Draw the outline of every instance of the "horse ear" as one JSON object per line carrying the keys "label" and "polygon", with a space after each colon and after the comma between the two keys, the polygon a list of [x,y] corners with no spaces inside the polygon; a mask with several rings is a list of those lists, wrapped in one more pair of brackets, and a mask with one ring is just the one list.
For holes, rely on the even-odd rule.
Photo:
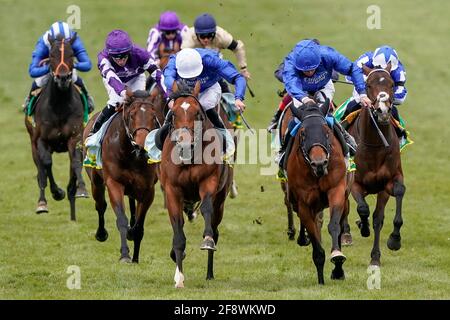
{"label": "horse ear", "polygon": [[126,87],[126,97],[128,98],[132,98],[133,96],[133,91],[130,89],[132,88]]}
{"label": "horse ear", "polygon": [[50,33],[47,34],[47,39],[50,45],[51,46],[52,46],[54,42],[54,38],[52,37]]}
{"label": "horse ear", "polygon": [[362,67],[362,68],[364,75],[368,76],[367,75],[374,69],[372,69],[363,64]]}
{"label": "horse ear", "polygon": [[177,81],[174,81],[173,85],[172,86],[172,92],[174,93],[178,91],[178,86]]}
{"label": "horse ear", "polygon": [[327,97],[324,103],[323,101],[323,103],[319,105],[319,109],[323,115],[324,116],[325,116],[329,113],[330,107],[330,99],[328,98]]}
{"label": "horse ear", "polygon": [[392,66],[392,64],[390,60],[385,69],[385,70],[390,73]]}
{"label": "horse ear", "polygon": [[199,93],[200,93],[201,85],[200,81],[197,80],[193,91],[193,95],[196,97],[198,97]]}
{"label": "horse ear", "polygon": [[70,40],[70,45],[72,45],[75,41],[77,38],[77,34],[75,31],[74,33]]}

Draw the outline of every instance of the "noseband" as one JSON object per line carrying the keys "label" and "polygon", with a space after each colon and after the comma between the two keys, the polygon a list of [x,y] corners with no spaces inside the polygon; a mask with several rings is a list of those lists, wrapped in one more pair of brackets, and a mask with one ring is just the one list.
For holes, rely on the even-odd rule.
{"label": "noseband", "polygon": [[[323,144],[318,142],[312,144],[306,151],[306,147],[305,145],[306,139],[305,134],[306,128],[304,132],[303,130],[301,133],[302,138],[300,143],[300,147],[304,158],[308,165],[311,166],[311,162],[312,162],[309,155],[309,151],[315,146],[320,146],[326,153],[326,158],[327,162],[329,160],[331,144],[330,143],[329,134],[327,131],[326,136],[326,146]],[[302,123],[304,123],[306,119],[316,117],[321,119],[325,122],[323,123],[326,124],[326,120],[325,119],[322,115],[318,114],[311,114],[306,116],[302,119]]]}

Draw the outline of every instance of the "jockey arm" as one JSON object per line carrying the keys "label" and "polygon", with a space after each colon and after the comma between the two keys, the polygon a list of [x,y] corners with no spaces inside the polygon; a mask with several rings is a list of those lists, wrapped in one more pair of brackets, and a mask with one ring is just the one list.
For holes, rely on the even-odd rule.
{"label": "jockey arm", "polygon": [[168,95],[167,93],[167,89],[164,82],[164,76],[162,72],[156,64],[154,64],[153,60],[150,58],[146,65],[144,67],[145,71],[146,69],[150,75],[155,81],[164,94],[164,96],[167,100]]}
{"label": "jockey arm", "polygon": [[235,86],[235,99],[238,99],[242,101],[245,99],[246,81],[243,75],[239,73],[230,61],[217,58],[210,57],[204,61],[205,65],[209,68],[217,70],[218,74],[227,81]]}
{"label": "jockey arm", "polygon": [[73,50],[76,57],[77,61],[74,66],[77,70],[84,72],[91,70],[92,66],[92,65],[91,61],[83,44],[80,38],[77,35],[77,37],[72,45]]}
{"label": "jockey arm", "polygon": [[290,96],[300,101],[303,99],[309,98],[308,97],[307,93],[303,91],[302,85],[298,75],[298,71],[295,68],[294,62],[292,54],[288,55],[284,61],[284,68],[282,73],[283,77],[283,80],[286,90]]}
{"label": "jockey arm", "polygon": [[166,89],[167,94],[171,94],[172,86],[175,81],[177,77],[177,73],[175,61],[175,55],[171,55],[168,63],[164,69],[164,73],[163,74],[164,78],[164,82]]}
{"label": "jockey arm", "polygon": [[98,63],[98,67],[100,71],[101,75],[106,81],[111,88],[113,88],[117,95],[121,95],[126,90],[125,86],[121,80],[117,75],[113,67],[106,57],[104,57],[101,52],[98,57],[99,62]]}
{"label": "jockey arm", "polygon": [[147,40],[147,51],[150,55],[151,58],[156,61],[157,57],[158,46],[160,41],[160,35],[159,31],[155,28],[150,28],[149,33]]}
{"label": "jockey arm", "polygon": [[406,73],[402,64],[399,62],[398,68],[390,73],[394,81],[394,105],[398,105],[402,104],[405,100],[407,95],[407,90],[405,86],[406,78]]}
{"label": "jockey arm", "polygon": [[32,61],[29,67],[29,75],[33,78],[37,78],[42,76],[46,74],[50,71],[50,68],[48,64],[40,65],[40,62],[44,59],[48,58],[49,54],[49,51],[42,38],[40,38],[37,43],[35,48],[32,54]]}
{"label": "jockey arm", "polygon": [[217,26],[216,36],[220,42],[219,46],[220,44],[224,48],[231,50],[235,55],[238,63],[239,71],[247,77],[243,72],[247,72],[247,66],[246,55],[244,43],[240,40],[234,40],[231,34],[222,28]]}

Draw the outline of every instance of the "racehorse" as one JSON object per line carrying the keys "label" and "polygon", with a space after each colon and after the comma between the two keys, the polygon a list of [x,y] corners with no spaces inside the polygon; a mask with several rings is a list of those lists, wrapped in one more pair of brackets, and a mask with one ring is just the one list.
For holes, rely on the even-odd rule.
{"label": "racehorse", "polygon": [[71,46],[76,38],[76,34],[68,41],[59,35],[55,40],[49,35],[48,40],[51,45],[49,56],[50,78],[35,104],[34,123],[26,115],[25,123],[31,142],[33,159],[38,171],[37,177],[40,193],[36,213],[48,212],[48,207],[45,192],[48,177],[53,198],[58,201],[64,199],[65,191],[58,186],[54,179],[52,169],[52,153],[68,152],[70,160],[70,179],[66,189],[70,206],[70,220],[76,220],[75,205],[75,197],[88,197],[88,195],[82,175],[82,160],[81,141],[83,126],[84,107],[80,95],[72,81],[72,74],[74,66],[74,54]]}
{"label": "racehorse", "polygon": [[[233,169],[220,158],[222,147],[217,143],[217,135],[211,140],[201,139],[209,133],[216,133],[197,99],[200,89],[200,82],[197,82],[193,90],[175,82],[172,89],[174,102],[172,109],[173,114],[170,132],[164,141],[160,167],[161,171],[161,183],[165,191],[165,197],[174,234],[170,256],[176,264],[175,281],[175,288],[184,287],[184,279],[182,261],[185,256],[186,239],[183,229],[184,223],[183,210],[186,203],[200,202],[200,210],[204,218],[205,224],[202,243],[199,249],[208,250],[207,280],[214,278],[213,269],[213,260],[219,236],[218,227],[223,217],[224,205],[233,177]],[[213,150],[212,159],[208,159],[201,157],[207,149]],[[229,122],[224,118],[225,123]]]}
{"label": "racehorse", "polygon": [[[121,239],[120,262],[139,262],[139,251],[144,232],[144,222],[146,214],[154,199],[154,186],[157,181],[156,170],[156,165],[147,163],[148,158],[144,146],[145,140],[149,132],[159,127],[163,120],[161,102],[158,97],[159,88],[155,88],[150,95],[145,91],[132,92],[127,89],[127,97],[124,103],[120,106],[116,116],[112,120],[103,138],[102,147],[102,169],[86,168],[91,182],[92,191],[99,220],[98,228],[96,234],[96,239],[101,242],[105,241],[109,236],[104,226],[104,215],[107,205],[105,198],[105,185],[108,191],[111,205],[116,215],[116,223]],[[131,222],[129,227],[127,217],[125,213],[124,195],[128,195],[130,199]],[[134,240],[134,249],[132,261],[129,255],[127,240]],[[96,117],[92,117],[84,132],[85,140]],[[135,208],[134,199],[138,202]]]}
{"label": "racehorse", "polygon": [[161,42],[158,48],[158,54],[160,61],[159,65],[161,70],[163,70],[167,64],[169,60],[171,54],[176,54],[181,49],[179,44],[176,41],[174,44],[174,49],[166,48],[164,43],[162,42]]}
{"label": "racehorse", "polygon": [[[328,99],[322,106],[312,102],[297,109],[291,106],[291,110],[301,122],[301,126],[293,138],[292,153],[288,156],[286,165],[287,175],[287,189],[289,202],[299,217],[302,224],[308,233],[313,249],[312,257],[317,270],[319,284],[324,284],[323,271],[325,256],[321,243],[320,227],[317,222],[319,213],[329,206],[331,216],[328,229],[332,239],[331,261],[335,266],[331,274],[331,279],[344,279],[345,275],[342,266],[346,259],[341,250],[341,237],[344,231],[344,222],[349,210],[349,203],[348,196],[350,192],[351,174],[347,174],[343,150],[339,141],[327,124],[324,116],[328,112],[329,102]],[[301,230],[299,238],[303,235]]]}
{"label": "racehorse", "polygon": [[401,210],[403,197],[406,189],[403,182],[403,176],[400,153],[399,142],[394,126],[391,119],[392,104],[394,96],[394,82],[390,75],[391,63],[384,69],[371,69],[363,65],[363,72],[367,77],[366,84],[368,96],[374,106],[362,108],[358,117],[350,126],[348,130],[355,138],[358,144],[357,152],[355,156],[356,170],[355,181],[352,187],[352,195],[357,203],[357,210],[361,220],[359,224],[361,235],[366,238],[370,235],[370,231],[368,218],[370,214],[369,207],[364,198],[369,194],[377,194],[377,203],[373,215],[373,226],[375,234],[373,248],[371,254],[371,265],[380,266],[380,250],[379,246],[380,232],[383,225],[385,207],[390,196],[396,197],[396,212],[393,223],[394,229],[389,238],[387,245],[390,250],[399,250],[401,246],[400,229],[403,223]]}

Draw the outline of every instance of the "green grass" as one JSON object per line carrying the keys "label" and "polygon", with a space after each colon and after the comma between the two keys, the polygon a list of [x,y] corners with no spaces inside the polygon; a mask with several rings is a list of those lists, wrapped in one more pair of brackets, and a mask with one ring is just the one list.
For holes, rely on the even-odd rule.
{"label": "green grass", "polygon": [[[402,155],[407,191],[403,206],[402,250],[390,252],[386,246],[395,207],[393,199],[388,204],[382,236],[381,290],[368,290],[366,285],[372,238],[361,238],[352,223],[357,217],[353,200],[350,216],[355,245],[344,249],[346,280],[338,283],[330,280],[331,264],[328,260],[325,266],[326,285],[318,286],[310,248],[300,248],[285,235],[287,222],[280,188],[273,176],[260,176],[259,165],[239,165],[235,171],[240,193],[237,199],[227,201],[215,263],[215,281],[206,281],[206,253],[199,250],[203,223],[201,218],[185,225],[187,244],[185,264],[186,288],[178,291],[173,288],[174,263],[169,259],[172,231],[159,190],[147,218],[139,265],[119,265],[119,239],[113,211],[108,207],[106,224],[110,237],[104,244],[94,239],[97,217],[92,198],[77,201],[77,223],[69,222],[68,201],[54,202],[48,191],[50,213],[38,216],[34,214],[38,193],[35,168],[22,114],[18,110],[30,86],[27,70],[36,39],[56,20],[67,18],[66,9],[74,1],[24,1],[0,0],[0,47],[2,54],[0,92],[1,115],[0,120],[0,299],[346,299],[450,299],[450,179],[449,150],[446,138],[450,135],[447,103],[450,99],[448,84],[450,80],[447,58],[450,46],[447,40],[450,28],[446,14],[450,11],[449,1],[376,1],[381,8],[382,30],[366,29],[367,8],[373,1],[219,1],[112,1],[104,2],[76,1],[81,8],[82,27],[79,32],[94,63],[107,33],[114,28],[125,28],[139,45],[145,45],[148,28],[156,22],[161,10],[176,9],[182,20],[190,24],[199,13],[209,12],[215,15],[219,24],[245,43],[252,80],[250,84],[257,97],[247,97],[247,118],[255,128],[265,128],[279,99],[274,92],[282,86],[273,78],[273,70],[296,42],[305,37],[317,37],[325,44],[331,45],[352,59],[380,44],[388,43],[396,48],[407,70],[409,97],[400,110],[416,143]],[[107,95],[96,68],[82,75],[96,101],[98,110],[104,103]],[[68,181],[68,156],[64,154],[54,156],[54,171],[58,183],[65,187]],[[67,267],[74,264],[81,268],[81,290],[70,290],[66,288]],[[342,102],[350,93],[350,88],[337,84],[336,102]],[[330,247],[330,237],[324,227],[323,244],[328,255]],[[253,223],[259,217],[263,224]],[[224,53],[234,62],[234,56]],[[373,207],[373,197],[368,198]]]}

